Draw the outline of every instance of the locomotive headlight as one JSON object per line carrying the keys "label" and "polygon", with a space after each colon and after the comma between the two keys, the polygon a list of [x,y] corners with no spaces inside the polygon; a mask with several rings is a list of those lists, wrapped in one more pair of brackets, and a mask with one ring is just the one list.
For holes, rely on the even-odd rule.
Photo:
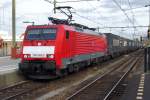
{"label": "locomotive headlight", "polygon": [[52,54],[48,54],[47,57],[50,58],[54,58],[54,55]]}
{"label": "locomotive headlight", "polygon": [[28,54],[24,54],[24,58],[29,58],[32,57]]}
{"label": "locomotive headlight", "polygon": [[51,55],[51,58],[54,58],[54,55]]}
{"label": "locomotive headlight", "polygon": [[24,58],[28,58],[28,54],[27,56],[25,53]]}

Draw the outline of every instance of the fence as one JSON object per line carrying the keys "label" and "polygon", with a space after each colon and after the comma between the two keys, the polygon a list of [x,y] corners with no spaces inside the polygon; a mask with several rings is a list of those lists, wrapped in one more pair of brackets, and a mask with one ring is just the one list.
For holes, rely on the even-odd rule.
{"label": "fence", "polygon": [[[12,42],[10,41],[4,41],[3,40],[2,45],[0,49],[0,57],[3,56],[11,56],[11,54]],[[17,54],[17,56],[16,54],[17,58],[20,56],[20,50],[21,42],[16,42],[17,44],[17,50],[16,48],[17,52],[16,50]]]}

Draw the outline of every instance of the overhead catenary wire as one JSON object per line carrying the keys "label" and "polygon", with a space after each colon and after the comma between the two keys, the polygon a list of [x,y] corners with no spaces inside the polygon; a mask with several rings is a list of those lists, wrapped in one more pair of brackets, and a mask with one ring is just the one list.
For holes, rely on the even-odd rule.
{"label": "overhead catenary wire", "polygon": [[71,1],[68,0],[69,1],[56,2],[59,3],[68,3],[73,2],[77,2],[90,1],[101,1],[99,0],[69,0]]}
{"label": "overhead catenary wire", "polygon": [[[84,19],[88,20],[88,21],[95,23],[95,24],[99,24],[104,26],[105,23],[102,23],[101,21],[98,21],[98,20],[92,19],[90,18],[90,14],[89,17],[79,12],[78,11],[76,15]],[[57,0],[58,2],[57,3],[71,3],[72,1],[73,3],[77,2],[78,3],[78,2],[90,2],[88,3],[89,4],[91,5],[90,3],[91,3],[90,1],[94,1],[95,3],[96,1],[100,1],[100,0],[64,0],[61,2],[61,0]],[[129,19],[131,19],[132,22],[132,20],[128,14],[128,12],[127,11],[129,11],[129,10],[134,10],[139,8],[143,8],[143,7],[134,8],[134,6],[132,8],[129,8],[129,9],[124,9],[125,12],[126,12],[127,15],[129,16]],[[95,11],[95,14],[97,10],[94,10],[97,9],[98,6],[96,8],[95,5],[93,5],[93,8],[95,8],[93,11]],[[53,4],[53,0],[49,0],[49,1],[52,1],[52,4]],[[5,21],[5,24],[7,20]],[[135,25],[135,22],[134,22],[134,25]],[[90,6],[91,8],[92,6]],[[110,26],[112,26],[111,24]],[[118,1],[116,0],[116,1]],[[20,1],[20,0],[19,0]],[[92,2],[93,3],[93,2]],[[80,9],[79,9],[80,10]],[[93,17],[93,16],[92,16]],[[111,17],[111,16],[110,16]],[[109,25],[108,25],[109,26]],[[117,25],[116,25],[117,26]]]}
{"label": "overhead catenary wire", "polygon": [[131,24],[133,24],[133,22],[129,17],[127,13],[126,13],[124,9],[123,10],[119,3],[115,0],[112,1],[119,7],[119,8],[123,13]]}
{"label": "overhead catenary wire", "polygon": [[104,26],[103,24],[93,20],[92,20],[87,17],[79,15],[81,14],[76,13],[74,14],[82,18],[94,23],[97,24]]}
{"label": "overhead catenary wire", "polygon": [[[140,27],[148,27],[146,26],[134,26],[135,24],[134,20],[135,21],[136,21],[134,17],[134,12],[132,10],[132,14],[133,20],[130,19],[128,15],[128,14],[125,13],[126,10],[122,9],[121,6],[119,6],[122,10],[130,22],[133,26],[131,27],[132,26],[126,27],[102,27],[105,28],[111,28],[109,29],[114,28],[122,28],[120,29],[125,28],[132,28],[138,30],[135,28]],[[130,1],[128,0],[128,1],[130,8],[130,9],[127,10],[138,9],[136,8],[132,8]],[[88,18],[84,17],[84,18],[88,20]],[[88,3],[91,7],[92,5]],[[102,29],[101,26],[100,29]],[[84,16],[79,16],[82,17]],[[88,1],[87,0],[87,2],[88,2]],[[93,6],[93,8],[94,8],[94,7]],[[97,22],[96,21],[96,23],[97,23]]]}
{"label": "overhead catenary wire", "polygon": [[[134,33],[133,34],[135,34],[135,30],[139,31],[134,26],[135,23],[134,22],[135,22],[135,20],[131,20],[127,13],[125,11],[121,6],[116,0],[113,0],[113,1],[119,8],[121,10],[128,20],[133,26],[132,28],[134,29]],[[131,4],[130,4],[130,1],[128,0],[128,3],[129,3],[130,9],[132,9]],[[133,14],[134,15],[134,14]],[[134,16],[133,17],[134,17]],[[133,37],[134,38],[134,37]]]}
{"label": "overhead catenary wire", "polygon": [[135,16],[133,11],[132,8],[130,1],[131,0],[127,0],[130,8],[131,10],[132,15],[133,19],[133,27],[135,23],[135,19],[134,16]]}
{"label": "overhead catenary wire", "polygon": [[[55,1],[55,3],[71,3],[78,2],[91,1],[101,1],[99,0],[72,0],[68,1]],[[54,4],[54,1],[44,0],[45,1],[50,2],[48,3]]]}
{"label": "overhead catenary wire", "polygon": [[[133,10],[132,10],[132,6],[131,6],[130,0],[127,0],[128,1],[128,3],[131,10],[132,16],[133,19],[132,19],[133,20],[133,26],[134,28],[133,28],[133,31],[134,31],[133,33],[134,35],[133,36],[135,35],[135,30],[137,29],[134,26],[135,25],[135,17],[134,16],[135,16]],[[133,38],[134,38],[134,37]]]}
{"label": "overhead catenary wire", "polygon": [[100,29],[111,28],[117,28],[115,29],[120,28],[146,28],[150,26],[144,26],[138,25],[140,26],[120,26],[108,27],[99,27]]}
{"label": "overhead catenary wire", "polygon": [[[133,26],[129,28],[133,28],[137,30],[136,28],[138,27],[135,28],[134,25],[135,23],[133,19],[132,21],[126,12],[126,10],[125,9],[121,9],[123,8],[118,4],[116,0],[113,1],[116,3],[116,4],[121,10],[127,18],[128,20]],[[87,16],[83,16],[77,13],[75,13],[76,15],[91,22],[96,23],[94,24],[105,26],[103,24],[96,21],[92,20],[88,17]],[[74,0],[70,1],[58,2],[56,3],[66,3],[77,2],[86,1],[87,3],[87,0],[76,0],[72,1]],[[117,27],[109,27],[109,29],[114,28],[119,28]],[[97,1],[95,0],[88,0],[89,1]],[[131,8],[130,6],[130,10],[132,10],[132,6]],[[102,28],[106,28],[108,27],[104,27]],[[131,4],[129,5],[131,6]],[[91,4],[90,3],[90,5],[91,5]],[[121,28],[122,30],[122,27]],[[128,28],[128,27],[127,26],[127,28]]]}
{"label": "overhead catenary wire", "polygon": [[133,10],[131,11],[135,10],[143,8],[146,8],[143,6],[139,6],[141,7],[134,7],[133,9],[133,7],[129,9],[126,9],[123,11],[127,12],[131,10]]}

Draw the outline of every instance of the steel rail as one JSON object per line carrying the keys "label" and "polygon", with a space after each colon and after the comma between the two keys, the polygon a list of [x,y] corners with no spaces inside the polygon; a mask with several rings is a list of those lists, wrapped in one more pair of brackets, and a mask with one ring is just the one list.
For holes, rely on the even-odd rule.
{"label": "steel rail", "polygon": [[[34,88],[32,88],[28,90],[23,91],[19,93],[12,95],[1,100],[11,100],[16,97],[22,95],[26,94],[27,93],[31,92],[35,90],[43,87],[45,85],[42,84]],[[15,100],[17,100],[16,98]]]}
{"label": "steel rail", "polygon": [[[107,75],[111,72],[114,72],[112,71],[117,70],[115,69],[119,67],[116,67],[102,74],[101,76],[97,78],[93,81],[83,87],[74,93],[70,96],[65,99],[67,100],[71,100],[71,98],[72,98],[78,94],[82,91],[84,90],[93,84],[97,81],[101,79]],[[127,60],[127,62],[122,62],[125,63],[132,62],[130,61],[134,59],[129,58],[131,59]],[[122,63],[120,64],[119,65],[119,66],[123,64]]]}
{"label": "steel rail", "polygon": [[8,86],[0,89],[0,93],[1,92],[10,88],[13,88],[18,86],[21,85],[31,82],[29,81],[21,81],[21,82]]}
{"label": "steel rail", "polygon": [[136,59],[130,66],[126,73],[122,76],[119,80],[112,88],[106,96],[105,96],[103,100],[108,100],[108,99],[116,88],[123,80],[129,73],[136,64],[139,59]]}

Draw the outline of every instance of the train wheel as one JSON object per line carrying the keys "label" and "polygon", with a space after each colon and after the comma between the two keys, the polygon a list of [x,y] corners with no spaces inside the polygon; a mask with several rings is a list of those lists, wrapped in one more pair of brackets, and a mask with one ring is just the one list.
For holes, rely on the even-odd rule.
{"label": "train wheel", "polygon": [[73,65],[69,65],[68,67],[68,71],[69,73],[73,73],[74,69],[73,70]]}
{"label": "train wheel", "polygon": [[79,70],[79,65],[75,64],[73,68],[74,70],[74,72],[78,72]]}
{"label": "train wheel", "polygon": [[67,69],[64,69],[56,71],[56,75],[59,77],[64,77],[68,75],[68,70]]}
{"label": "train wheel", "polygon": [[63,76],[67,76],[68,75],[68,71],[69,70],[65,69],[63,71]]}

